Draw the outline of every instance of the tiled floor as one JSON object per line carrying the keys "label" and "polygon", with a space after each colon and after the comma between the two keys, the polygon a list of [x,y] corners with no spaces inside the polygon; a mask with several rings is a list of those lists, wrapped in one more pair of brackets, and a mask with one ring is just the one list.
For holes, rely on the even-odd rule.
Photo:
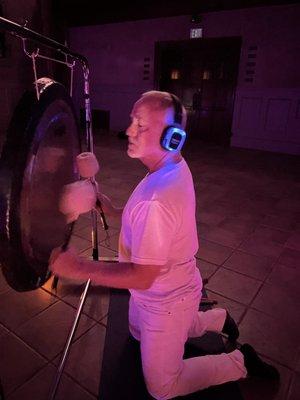
{"label": "tiled floor", "polygon": [[[229,309],[239,325],[241,334],[240,341],[252,343],[261,355],[279,368],[282,378],[279,387],[256,380],[246,380],[240,383],[245,400],[267,399],[286,400],[295,400],[300,398],[300,222],[300,163],[295,157],[240,149],[223,149],[194,142],[186,146],[184,153],[193,173],[197,198],[197,218],[200,246],[197,257],[202,276],[210,280],[206,286],[209,297],[218,301],[218,305]],[[18,293],[9,288],[1,274],[0,282],[0,376],[7,400],[47,399],[54,374],[62,353],[83,287],[70,282],[60,282],[56,293],[51,292],[51,281],[46,283],[43,288],[30,292]],[[90,288],[87,300],[66,365],[56,399],[91,400],[97,398],[109,300],[109,292],[106,288]],[[97,178],[102,192],[110,196],[117,205],[123,205],[136,184],[145,173],[145,169],[138,161],[128,159],[125,152],[126,141],[115,136],[102,133],[101,137],[96,138],[96,152],[101,168]],[[72,243],[86,257],[91,257],[90,224],[89,215],[81,216],[75,228]],[[117,255],[117,243],[120,224],[112,219],[109,238],[99,229],[99,245],[100,256],[113,257]]]}

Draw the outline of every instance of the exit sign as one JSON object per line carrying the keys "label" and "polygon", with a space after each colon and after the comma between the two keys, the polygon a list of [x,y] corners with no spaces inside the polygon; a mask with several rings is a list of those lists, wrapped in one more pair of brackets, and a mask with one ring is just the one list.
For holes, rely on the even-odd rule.
{"label": "exit sign", "polygon": [[190,29],[190,37],[191,39],[196,38],[201,38],[202,36],[202,28],[197,28],[193,29],[194,28]]}

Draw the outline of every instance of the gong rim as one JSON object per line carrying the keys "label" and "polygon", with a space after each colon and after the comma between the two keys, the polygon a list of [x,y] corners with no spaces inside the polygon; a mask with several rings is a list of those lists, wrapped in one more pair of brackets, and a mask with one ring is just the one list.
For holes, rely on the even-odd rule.
{"label": "gong rim", "polygon": [[[25,225],[29,214],[24,207],[24,198],[26,198],[25,182],[28,177],[28,164],[33,155],[37,154],[47,132],[37,131],[38,127],[47,111],[57,101],[64,105],[66,112],[76,127],[71,135],[74,143],[72,161],[74,166],[76,165],[75,158],[81,151],[80,132],[78,122],[72,100],[63,85],[52,80],[48,79],[46,85],[39,85],[40,91],[40,97],[37,101],[35,90],[31,90],[24,93],[17,106],[7,132],[7,138],[4,144],[0,160],[0,181],[1,185],[0,198],[0,260],[3,274],[9,286],[18,291],[24,291],[33,290],[43,285],[51,275],[48,270],[48,259],[36,260],[30,257],[27,252],[28,246]],[[62,234],[66,240],[72,232],[65,222]],[[74,170],[73,181],[78,178]],[[37,133],[41,137],[36,137]]]}

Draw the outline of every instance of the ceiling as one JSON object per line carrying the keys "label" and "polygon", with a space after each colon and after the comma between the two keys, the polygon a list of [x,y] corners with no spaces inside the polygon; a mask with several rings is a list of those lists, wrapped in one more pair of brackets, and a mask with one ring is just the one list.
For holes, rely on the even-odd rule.
{"label": "ceiling", "polygon": [[243,8],[286,4],[295,3],[299,1],[269,0],[174,0],[146,0],[123,2],[121,4],[111,1],[102,2],[104,1],[72,0],[52,0],[53,14],[56,20],[63,22],[66,26],[73,26],[94,25],[115,22],[172,16],[184,15],[199,16],[201,13]]}

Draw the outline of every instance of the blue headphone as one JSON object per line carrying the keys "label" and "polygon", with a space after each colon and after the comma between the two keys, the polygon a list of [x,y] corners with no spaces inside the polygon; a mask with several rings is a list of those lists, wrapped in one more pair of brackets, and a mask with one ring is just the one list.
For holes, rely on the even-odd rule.
{"label": "blue headphone", "polygon": [[161,145],[165,150],[172,151],[180,151],[185,141],[186,137],[186,132],[182,129],[181,125],[182,121],[182,105],[179,99],[174,95],[170,94],[173,103],[174,111],[174,123],[165,127],[162,133],[160,141]]}

